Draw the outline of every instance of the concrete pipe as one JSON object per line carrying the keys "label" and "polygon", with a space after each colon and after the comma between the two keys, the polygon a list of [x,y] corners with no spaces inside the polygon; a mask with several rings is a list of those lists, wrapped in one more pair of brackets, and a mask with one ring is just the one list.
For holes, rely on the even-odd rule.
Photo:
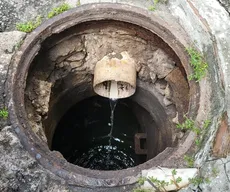
{"label": "concrete pipe", "polygon": [[129,97],[135,93],[136,87],[136,72],[135,61],[131,58],[127,52],[123,52],[118,54],[114,53],[111,53],[106,56],[101,59],[103,60],[98,61],[95,67],[94,76],[94,80],[93,84],[94,90],[98,95],[109,98],[115,99],[120,98],[124,98]]}

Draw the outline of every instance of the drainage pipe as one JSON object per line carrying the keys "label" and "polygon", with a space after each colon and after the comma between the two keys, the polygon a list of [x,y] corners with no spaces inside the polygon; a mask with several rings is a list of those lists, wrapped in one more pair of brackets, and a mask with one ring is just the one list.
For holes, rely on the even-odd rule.
{"label": "drainage pipe", "polygon": [[102,58],[101,60],[97,62],[95,67],[94,74],[94,80],[93,84],[94,90],[98,95],[109,98],[113,99],[130,97],[130,96],[134,94],[136,89],[136,68],[135,61],[131,58],[127,52],[123,52],[121,53],[111,53]]}

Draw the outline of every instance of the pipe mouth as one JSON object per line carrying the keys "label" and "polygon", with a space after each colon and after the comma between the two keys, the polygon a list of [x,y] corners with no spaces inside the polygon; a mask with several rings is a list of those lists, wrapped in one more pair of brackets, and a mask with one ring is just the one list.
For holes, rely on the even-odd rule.
{"label": "pipe mouth", "polygon": [[136,86],[136,66],[135,61],[131,58],[127,52],[122,52],[118,54],[116,53],[111,53],[105,56],[101,60],[97,62],[94,71],[94,80],[93,84],[94,90],[98,95],[109,98],[113,99],[124,98],[132,96],[135,92]]}
{"label": "pipe mouth", "polygon": [[[29,35],[13,59],[12,71],[9,75],[7,86],[10,116],[12,125],[26,150],[46,169],[56,175],[65,179],[70,186],[97,187],[121,187],[136,183],[140,172],[144,169],[150,169],[157,166],[178,167],[183,165],[180,160],[190,147],[186,145],[192,141],[187,134],[176,129],[176,123],[181,122],[185,113],[196,115],[199,101],[199,87],[194,81],[188,82],[186,76],[190,75],[189,59],[184,46],[178,38],[174,36],[170,27],[165,22],[146,11],[135,7],[116,4],[92,4],[73,9],[46,22]],[[95,66],[105,56],[112,52],[121,53],[125,51],[134,59],[136,66],[132,65],[133,74],[131,82],[120,78],[109,78],[95,84],[94,88],[104,82],[112,83],[111,81],[126,83],[132,87],[128,93],[133,95],[129,98],[141,107],[134,107],[133,111],[143,131],[132,138],[139,140],[140,148],[135,152],[140,153],[148,152],[144,162],[136,166],[125,169],[108,171],[93,170],[70,164],[59,151],[51,151],[53,138],[60,121],[72,106],[86,99],[95,95],[93,88],[93,75],[97,77]],[[141,146],[141,139],[145,138],[146,133],[146,148]]]}
{"label": "pipe mouth", "polygon": [[136,87],[137,86],[132,86],[130,83],[122,81],[109,80],[96,84],[95,82],[94,89],[95,93],[99,94],[98,95],[112,99],[117,99],[126,98],[131,96],[135,93]]}

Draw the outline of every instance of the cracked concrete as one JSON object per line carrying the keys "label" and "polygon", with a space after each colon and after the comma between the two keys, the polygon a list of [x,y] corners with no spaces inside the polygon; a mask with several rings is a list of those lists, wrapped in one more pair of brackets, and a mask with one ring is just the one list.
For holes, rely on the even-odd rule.
{"label": "cracked concrete", "polygon": [[[212,102],[211,108],[207,108],[199,109],[201,113],[209,119],[212,119],[212,124],[206,135],[205,143],[196,156],[196,165],[200,167],[200,171],[203,177],[210,178],[211,183],[203,183],[199,185],[200,191],[209,192],[217,192],[215,191],[228,192],[230,189],[230,158],[227,153],[225,157],[213,157],[211,149],[220,123],[221,114],[227,111],[227,117],[230,118],[230,100],[229,96],[230,92],[230,72],[229,68],[230,64],[230,33],[230,20],[229,16],[230,8],[230,4],[228,0],[195,0],[193,1],[169,0],[167,7],[159,7],[155,14],[163,14],[159,17],[166,18],[171,15],[179,22],[175,26],[180,25],[192,41],[204,55],[209,65],[209,70],[210,76],[203,80],[200,84],[202,90],[204,90],[203,94],[208,94],[206,87],[212,86],[210,98]],[[13,130],[11,126],[5,127],[7,122],[1,119],[0,130],[0,149],[1,153],[0,166],[0,191],[77,191],[71,186],[67,186],[63,180],[55,176],[40,166],[35,159],[30,156],[23,148]],[[14,29],[17,22],[27,21],[28,19],[35,18],[38,14],[46,15],[51,8],[64,1],[58,0],[51,2],[43,1],[24,0],[20,2],[13,0],[8,1],[2,0],[0,3],[0,17],[2,18],[0,22],[0,31],[10,31]],[[4,90],[4,86],[9,63],[17,46],[26,35],[21,32],[14,31],[6,33],[0,33],[0,109],[6,106],[4,99],[5,95]],[[113,3],[127,3],[147,9],[151,5],[151,1],[139,0],[132,1],[130,0],[119,0],[111,1]],[[185,192],[198,191],[197,186],[190,186],[186,189],[179,190]],[[106,2],[102,0],[82,0],[81,3]],[[91,189],[83,189],[79,187],[78,191],[95,191]],[[212,78],[212,85],[208,85],[208,78]],[[201,117],[197,116],[197,121],[201,122]],[[131,191],[131,189],[124,188],[123,191]],[[75,1],[68,0],[73,6]],[[151,79],[155,81],[154,74]],[[98,191],[106,191],[105,188]],[[142,69],[144,75],[146,70]]]}

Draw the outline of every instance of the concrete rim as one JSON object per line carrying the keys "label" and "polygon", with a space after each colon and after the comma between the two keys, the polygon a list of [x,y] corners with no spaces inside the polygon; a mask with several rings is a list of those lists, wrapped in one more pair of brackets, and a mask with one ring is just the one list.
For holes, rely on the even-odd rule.
{"label": "concrete rim", "polygon": [[[57,158],[49,149],[46,143],[42,143],[36,135],[31,130],[28,122],[24,104],[24,91],[28,70],[30,65],[40,48],[42,43],[47,37],[83,22],[97,20],[112,20],[121,21],[138,25],[148,30],[157,35],[161,38],[169,45],[179,58],[188,76],[191,72],[191,68],[189,66],[189,60],[183,44],[171,32],[172,29],[164,21],[143,9],[127,5],[119,4],[101,3],[99,4],[89,4],[72,9],[45,22],[27,37],[19,51],[17,52],[12,60],[6,86],[7,96],[9,107],[10,120],[22,144],[29,153],[44,167],[56,175],[65,179],[68,184],[91,187],[109,187],[126,185],[135,183],[137,180],[136,176],[139,174],[142,169],[148,169],[154,166],[160,166],[162,162],[164,162],[173,154],[174,149],[167,149],[156,157],[150,160],[145,163],[135,167],[118,171],[101,171],[85,169],[71,164],[66,161]],[[192,116],[196,115],[198,106],[199,94],[199,87],[195,82],[191,81],[189,84],[191,93],[189,111]]]}

